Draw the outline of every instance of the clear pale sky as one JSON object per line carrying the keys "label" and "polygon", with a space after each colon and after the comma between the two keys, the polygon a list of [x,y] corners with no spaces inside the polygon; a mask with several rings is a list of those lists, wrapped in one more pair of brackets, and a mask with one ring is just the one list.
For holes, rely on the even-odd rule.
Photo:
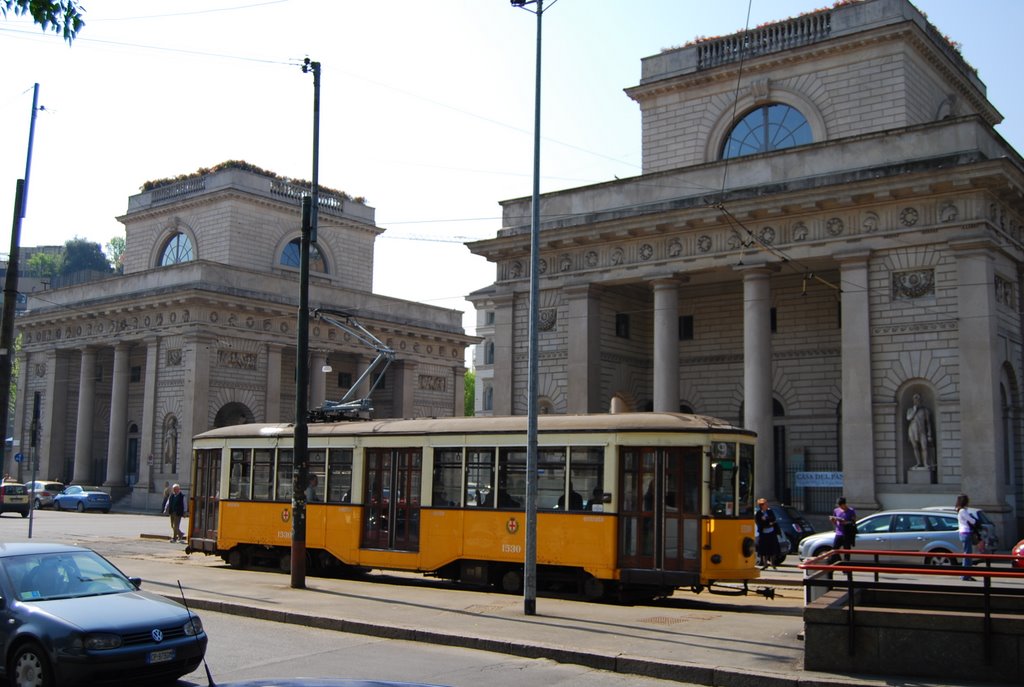
{"label": "clear pale sky", "polygon": [[[231,159],[241,159],[284,176],[311,179],[313,79],[298,66],[306,56],[321,63],[320,183],[367,199],[385,233],[376,241],[375,292],[469,312],[465,295],[494,281],[494,266],[471,254],[462,242],[491,237],[500,227],[500,200],[531,195],[536,17],[504,0],[248,0],[86,0],[86,26],[70,48],[59,36],[12,16],[0,22],[0,204],[12,218],[16,180],[25,174],[33,83],[41,84],[27,206],[20,245],[55,245],[77,236],[103,244],[124,231],[117,219],[144,181],[186,174]],[[833,4],[823,0],[547,0],[543,17],[542,192],[635,176],[640,172],[641,131],[638,106],[622,92],[639,81],[641,58],[700,37],[719,36]],[[1024,20],[1024,0],[918,0],[915,4],[954,42],[988,87],[988,97],[1007,120],[996,129],[1019,151],[1024,140],[1024,99],[1016,53]],[[0,234],[0,254],[9,252],[10,223]],[[470,334],[475,320],[468,314],[463,320]]]}

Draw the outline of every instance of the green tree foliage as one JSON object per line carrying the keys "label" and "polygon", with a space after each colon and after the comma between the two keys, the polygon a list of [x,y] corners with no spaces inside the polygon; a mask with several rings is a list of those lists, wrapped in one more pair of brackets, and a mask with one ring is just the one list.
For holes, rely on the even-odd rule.
{"label": "green tree foliage", "polygon": [[40,252],[32,255],[27,261],[27,265],[32,275],[42,278],[51,279],[61,273],[62,255],[56,255]]}
{"label": "green tree foliage", "polygon": [[464,406],[464,416],[475,416],[475,372],[472,370],[467,370],[464,377],[464,387],[465,391]]}
{"label": "green tree foliage", "polygon": [[119,236],[115,236],[105,245],[105,252],[110,265],[115,273],[123,274],[123,259],[126,243],[124,237]]}
{"label": "green tree foliage", "polygon": [[70,44],[84,26],[85,22],[82,16],[85,10],[76,0],[0,0],[0,8],[5,18],[10,11],[19,16],[29,14],[33,19],[44,31],[51,30],[59,34]]}
{"label": "green tree foliage", "polygon": [[111,272],[111,266],[99,243],[91,242],[84,238],[78,237],[66,241],[63,262],[60,273],[66,275],[81,271],[94,271],[107,273]]}

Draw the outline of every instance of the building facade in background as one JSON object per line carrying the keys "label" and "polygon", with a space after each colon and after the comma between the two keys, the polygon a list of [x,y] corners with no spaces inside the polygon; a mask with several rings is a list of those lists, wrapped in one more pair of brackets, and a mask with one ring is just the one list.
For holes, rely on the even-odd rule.
{"label": "building facade in background", "polygon": [[[707,39],[643,59],[641,83],[627,90],[642,112],[643,170],[641,176],[542,195],[540,211],[539,406],[542,412],[577,413],[623,408],[693,411],[736,421],[759,432],[757,495],[792,503],[814,512],[827,512],[840,492],[862,511],[899,506],[950,505],[961,490],[1000,523],[1003,543],[1016,541],[1024,498],[1021,406],[1024,162],[993,128],[1001,121],[979,76],[953,45],[907,0],[849,2],[731,36]],[[477,413],[526,413],[531,199],[504,201],[503,226],[495,238],[469,244],[472,251],[496,263],[496,282],[470,296],[478,311]]]}
{"label": "building facade in background", "polygon": [[[214,169],[157,184],[130,198],[127,213],[119,218],[127,231],[123,274],[79,285],[31,294],[27,310],[15,323],[22,336],[14,436],[18,452],[37,460],[40,478],[101,484],[139,508],[160,507],[165,483],[190,484],[191,437],[210,428],[245,422],[294,422],[301,199],[308,189],[244,163],[227,163]],[[384,230],[374,223],[374,210],[361,201],[325,191],[319,195],[318,241],[310,251],[309,307],[346,311],[397,354],[372,397],[377,417],[462,415],[464,408],[465,348],[476,340],[464,334],[461,312],[373,294],[374,239]],[[310,319],[310,409],[344,396],[378,353],[331,324]],[[4,470],[28,481],[29,461],[14,465],[9,458]],[[39,410],[37,446],[30,447],[34,408]],[[367,379],[355,397],[369,392]]]}

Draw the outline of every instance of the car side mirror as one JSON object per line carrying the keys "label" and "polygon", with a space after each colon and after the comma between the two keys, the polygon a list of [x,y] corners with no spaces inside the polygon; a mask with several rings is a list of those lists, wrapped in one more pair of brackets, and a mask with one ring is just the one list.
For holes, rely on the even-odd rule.
{"label": "car side mirror", "polygon": [[129,580],[133,585],[136,589],[140,589],[142,584],[142,578],[138,577],[130,577]]}

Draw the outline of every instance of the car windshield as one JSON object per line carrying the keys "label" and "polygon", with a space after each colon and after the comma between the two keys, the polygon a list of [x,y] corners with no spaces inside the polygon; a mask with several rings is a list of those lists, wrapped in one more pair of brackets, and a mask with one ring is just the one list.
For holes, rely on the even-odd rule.
{"label": "car windshield", "polygon": [[124,575],[105,559],[91,551],[85,550],[12,556],[0,559],[4,572],[10,581],[16,599],[20,601],[42,601],[61,598],[73,598],[134,591],[135,587]]}

